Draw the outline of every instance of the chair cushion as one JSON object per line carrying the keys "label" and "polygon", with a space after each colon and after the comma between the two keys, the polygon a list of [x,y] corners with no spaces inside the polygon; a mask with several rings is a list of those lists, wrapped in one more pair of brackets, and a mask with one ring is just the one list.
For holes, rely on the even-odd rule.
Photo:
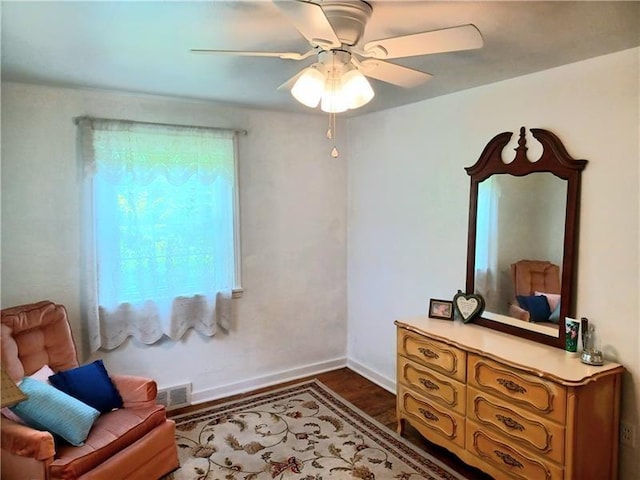
{"label": "chair cushion", "polygon": [[68,370],[62,371],[49,377],[49,380],[53,386],[103,413],[105,413],[123,406],[123,401],[120,394],[114,385],[105,368],[102,360],[97,360],[92,363]]}
{"label": "chair cushion", "polygon": [[68,395],[52,386],[26,376],[20,384],[20,388],[29,398],[10,408],[27,424],[35,429],[48,431],[61,437],[71,444],[77,446],[83,445],[94,422],[100,414],[97,410]]}
{"label": "chair cushion", "polygon": [[84,445],[80,447],[74,447],[63,445],[58,447],[56,457],[49,468],[51,479],[60,479],[77,478],[94,468],[126,448],[166,421],[166,413],[164,407],[159,404],[151,407],[139,408],[123,408],[101,415],[95,423]]}
{"label": "chair cushion", "polygon": [[1,311],[1,336],[0,334],[2,364],[9,376],[16,382],[38,370],[44,365],[48,365],[55,371],[65,370],[78,366],[76,351],[65,308],[48,301],[8,308]]}

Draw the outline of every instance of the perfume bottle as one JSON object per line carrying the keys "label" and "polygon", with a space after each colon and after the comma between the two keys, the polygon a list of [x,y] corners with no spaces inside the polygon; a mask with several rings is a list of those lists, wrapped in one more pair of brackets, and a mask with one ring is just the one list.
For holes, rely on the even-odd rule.
{"label": "perfume bottle", "polygon": [[593,325],[589,325],[587,329],[583,334],[583,351],[589,352],[593,351],[594,347],[595,339],[595,328]]}
{"label": "perfume bottle", "polygon": [[582,337],[583,345],[583,351],[581,357],[581,361],[586,364],[593,365],[603,365],[603,356],[600,348],[598,339],[595,333],[595,326],[591,324],[587,328]]}

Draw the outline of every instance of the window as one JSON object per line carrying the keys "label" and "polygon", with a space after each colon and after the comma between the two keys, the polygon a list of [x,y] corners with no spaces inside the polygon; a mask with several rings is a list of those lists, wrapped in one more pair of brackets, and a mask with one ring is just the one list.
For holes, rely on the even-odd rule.
{"label": "window", "polygon": [[193,127],[168,126],[113,120],[83,118],[79,120],[85,175],[86,284],[88,288],[84,296],[91,350],[116,348],[130,335],[145,343],[153,343],[165,335],[173,339],[180,338],[190,327],[206,335],[213,335],[218,325],[228,320],[231,292],[240,286],[237,186],[236,135],[233,131]]}
{"label": "window", "polygon": [[497,295],[499,278],[498,252],[499,248],[498,244],[500,188],[498,181],[498,176],[491,176],[478,184],[477,205],[475,269],[475,288],[484,298],[487,310],[494,311],[502,311]]}

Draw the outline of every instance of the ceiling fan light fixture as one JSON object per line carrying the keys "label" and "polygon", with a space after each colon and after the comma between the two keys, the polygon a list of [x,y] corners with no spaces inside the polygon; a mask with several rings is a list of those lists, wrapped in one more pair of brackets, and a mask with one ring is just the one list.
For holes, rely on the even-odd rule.
{"label": "ceiling fan light fixture", "polygon": [[311,108],[317,107],[324,92],[327,80],[324,72],[320,70],[319,65],[312,65],[305,70],[295,83],[291,90],[291,93],[295,99],[304,105]]}
{"label": "ceiling fan light fixture", "polygon": [[336,75],[332,75],[327,79],[321,101],[320,105],[322,111],[329,113],[340,113],[349,109],[349,104],[348,99],[345,94],[341,77]]}
{"label": "ceiling fan light fixture", "polygon": [[342,76],[342,81],[343,93],[347,101],[348,108],[353,109],[359,108],[371,101],[375,94],[369,82],[357,68],[353,67]]}

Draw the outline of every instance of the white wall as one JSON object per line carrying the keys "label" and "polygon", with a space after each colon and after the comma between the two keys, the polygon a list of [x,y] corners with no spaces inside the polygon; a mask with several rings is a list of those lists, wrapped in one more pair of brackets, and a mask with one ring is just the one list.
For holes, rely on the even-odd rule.
{"label": "white wall", "polygon": [[[608,352],[626,366],[622,417],[638,426],[639,367],[639,191],[638,48],[540,73],[349,120],[349,143],[338,160],[329,159],[325,118],[231,108],[204,102],[12,84],[2,85],[2,307],[48,298],[68,306],[76,338],[82,335],[79,318],[79,191],[76,165],[74,116],[89,115],[163,122],[247,128],[250,134],[241,141],[241,194],[245,296],[236,302],[235,326],[231,332],[206,339],[191,333],[182,342],[143,346],[131,341],[115,351],[100,354],[110,370],[154,376],[162,386],[191,381],[199,399],[342,363],[345,355],[348,272],[348,350],[350,363],[389,387],[395,383],[395,319],[425,313],[430,298],[451,298],[458,289],[464,289],[469,180],[462,167],[474,164],[486,144],[497,132],[516,131],[521,126],[550,129],[560,137],[573,157],[590,160],[583,176],[577,314],[593,320]],[[640,469],[632,451],[622,448],[622,479],[640,478]],[[348,249],[345,241],[346,216],[348,220]]]}
{"label": "white wall", "polygon": [[[573,157],[590,160],[583,175],[581,218],[578,261],[577,316],[586,316],[595,324],[606,352],[629,369],[624,376],[622,418],[638,427],[640,386],[639,323],[640,292],[639,239],[639,49],[634,49],[418,103],[349,120],[348,207],[348,352],[350,360],[361,363],[392,383],[395,379],[395,319],[427,313],[429,298],[452,298],[458,289],[464,289],[468,214],[469,178],[463,168],[474,164],[488,141],[502,131],[517,132],[520,126],[548,129],[557,134]],[[630,449],[622,448],[621,479],[640,478],[639,456]]]}
{"label": "white wall", "polygon": [[232,108],[205,102],[5,83],[2,88],[2,308],[49,298],[68,307],[76,342],[82,342],[79,294],[80,197],[74,117],[84,115],[158,122],[244,128],[250,133],[240,138],[240,191],[244,297],[234,301],[234,326],[229,335],[221,332],[209,339],[191,331],[182,340],[146,346],[130,340],[118,349],[99,353],[110,371],[152,376],[162,387],[192,381],[196,401],[345,363],[346,341],[346,161],[328,156],[332,146],[326,138],[326,118]]}

